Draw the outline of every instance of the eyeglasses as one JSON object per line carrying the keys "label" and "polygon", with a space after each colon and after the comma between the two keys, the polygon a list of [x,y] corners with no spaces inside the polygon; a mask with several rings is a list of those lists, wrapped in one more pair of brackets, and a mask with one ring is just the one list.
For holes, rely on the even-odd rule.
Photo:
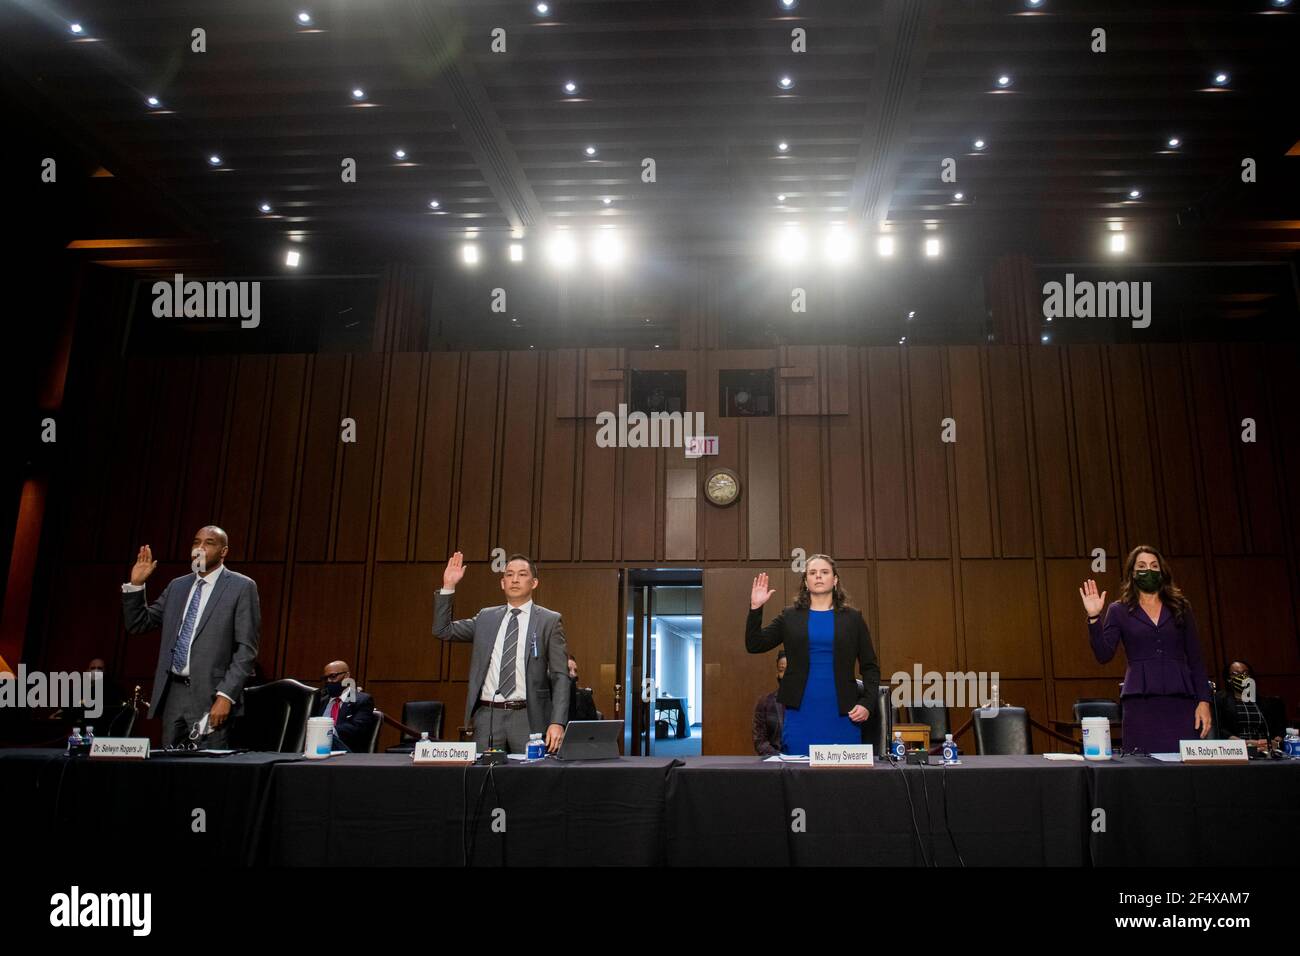
{"label": "eyeglasses", "polygon": [[341,672],[327,673],[323,675],[323,680],[327,682],[333,682],[344,678],[348,676],[349,671],[343,671]]}

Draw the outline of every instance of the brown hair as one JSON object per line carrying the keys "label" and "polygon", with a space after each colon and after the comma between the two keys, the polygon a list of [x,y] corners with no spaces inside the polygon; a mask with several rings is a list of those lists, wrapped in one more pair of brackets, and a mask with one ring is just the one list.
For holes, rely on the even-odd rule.
{"label": "brown hair", "polygon": [[1190,603],[1181,590],[1173,581],[1172,572],[1163,555],[1152,546],[1140,545],[1130,551],[1124,563],[1118,600],[1125,605],[1131,612],[1138,607],[1139,591],[1133,584],[1134,567],[1138,556],[1143,553],[1153,554],[1158,561],[1161,578],[1161,585],[1158,594],[1162,602],[1169,606],[1177,624],[1181,627],[1190,608]]}
{"label": "brown hair", "polygon": [[838,582],[838,573],[836,563],[829,555],[817,553],[808,557],[805,563],[805,571],[801,578],[800,587],[793,599],[794,606],[805,610],[811,606],[811,596],[807,587],[806,570],[813,560],[825,560],[831,567],[832,573],[835,580],[832,593],[832,602],[834,610],[841,610],[852,606],[849,598]]}

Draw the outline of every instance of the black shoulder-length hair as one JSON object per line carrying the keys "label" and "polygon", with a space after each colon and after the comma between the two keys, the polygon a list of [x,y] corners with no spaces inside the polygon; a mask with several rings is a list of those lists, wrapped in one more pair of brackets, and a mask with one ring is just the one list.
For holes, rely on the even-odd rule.
{"label": "black shoulder-length hair", "polygon": [[1156,548],[1146,545],[1139,545],[1131,550],[1124,563],[1118,600],[1132,612],[1138,606],[1140,591],[1133,584],[1134,567],[1139,554],[1146,553],[1154,555],[1158,561],[1161,578],[1161,585],[1158,593],[1161,601],[1169,607],[1177,624],[1181,627],[1187,614],[1190,610],[1190,603],[1181,590],[1174,582],[1171,570],[1163,555]]}
{"label": "black shoulder-length hair", "polygon": [[835,582],[833,587],[832,598],[833,608],[837,611],[852,607],[850,599],[838,582],[838,573],[836,563],[829,555],[819,553],[808,557],[805,566],[805,571],[801,578],[799,591],[794,595],[793,602],[795,607],[802,609],[809,609],[811,601],[811,596],[807,587],[806,568],[815,560],[823,560],[830,564]]}

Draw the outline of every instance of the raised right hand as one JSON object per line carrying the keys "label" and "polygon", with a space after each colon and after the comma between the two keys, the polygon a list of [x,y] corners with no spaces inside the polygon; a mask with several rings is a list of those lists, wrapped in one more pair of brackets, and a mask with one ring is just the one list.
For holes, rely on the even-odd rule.
{"label": "raised right hand", "polygon": [[464,575],[465,570],[462,552],[457,551],[451,556],[443,573],[443,588],[453,591]]}
{"label": "raised right hand", "polygon": [[130,575],[130,584],[138,586],[143,585],[159,563],[153,558],[151,549],[149,545],[140,547],[137,558]]}
{"label": "raised right hand", "polygon": [[762,607],[775,592],[774,589],[768,587],[769,579],[767,573],[763,572],[754,578],[751,596],[751,609],[757,609]]}
{"label": "raised right hand", "polygon": [[1079,590],[1086,614],[1090,618],[1100,615],[1105,606],[1106,591],[1101,592],[1099,596],[1094,579],[1088,579]]}

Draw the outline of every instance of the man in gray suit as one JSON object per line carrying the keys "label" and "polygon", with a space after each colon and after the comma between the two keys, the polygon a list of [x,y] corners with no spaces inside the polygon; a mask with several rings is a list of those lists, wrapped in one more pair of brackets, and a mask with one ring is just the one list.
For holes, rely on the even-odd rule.
{"label": "man in gray suit", "polygon": [[555,752],[562,742],[569,709],[570,686],[567,663],[567,649],[560,614],[533,603],[532,595],[539,583],[534,563],[524,554],[511,554],[500,582],[507,604],[480,610],[472,619],[453,620],[453,593],[465,572],[462,552],[452,555],[443,574],[443,587],[436,596],[433,632],[441,640],[473,642],[465,717],[480,752],[492,746],[506,746],[511,753],[524,753],[530,733],[544,733],[548,751]]}
{"label": "man in gray suit", "polygon": [[240,697],[258,652],[260,633],[260,604],[255,581],[224,566],[229,539],[221,527],[207,526],[197,532],[192,543],[193,572],[171,580],[153,605],[146,601],[145,582],[157,566],[149,545],[141,546],[128,584],[122,585],[125,624],[128,633],[141,633],[161,627],[162,639],[148,716],[152,718],[161,708],[163,745],[177,745],[190,739],[192,729],[205,719],[211,733],[197,741],[200,747],[215,749],[228,748],[228,718],[240,710]]}

